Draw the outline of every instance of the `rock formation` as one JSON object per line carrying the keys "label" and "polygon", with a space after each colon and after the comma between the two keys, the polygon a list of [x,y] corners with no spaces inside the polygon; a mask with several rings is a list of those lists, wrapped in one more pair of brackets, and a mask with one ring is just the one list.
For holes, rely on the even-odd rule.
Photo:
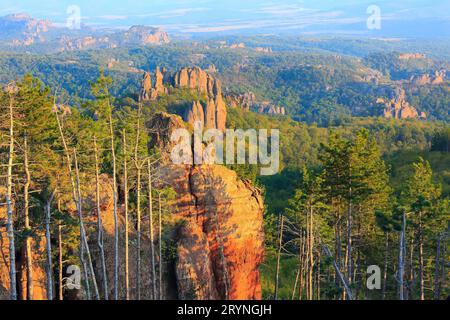
{"label": "rock formation", "polygon": [[145,72],[143,76],[143,78],[141,88],[141,100],[146,101],[150,100],[151,95],[152,85],[151,74],[147,72]]}
{"label": "rock formation", "polygon": [[[175,165],[166,161],[160,169],[167,184],[171,186],[177,195],[172,204],[174,209],[173,216],[180,222],[177,230],[178,240],[176,244],[177,259],[174,263],[177,297],[183,299],[261,299],[259,268],[263,258],[263,201],[259,190],[252,186],[250,182],[238,178],[236,173],[222,166],[214,165]],[[158,147],[166,152],[170,152],[173,143],[169,138],[171,132],[184,125],[179,117],[167,114],[159,114],[146,125],[150,128],[159,127],[165,124],[171,126],[155,135],[150,129],[152,145]],[[167,153],[162,159],[169,159]]]}
{"label": "rock formation", "polygon": [[425,54],[417,53],[405,53],[401,54],[397,57],[401,60],[408,60],[425,59],[426,57],[426,55]]}
{"label": "rock formation", "polygon": [[120,47],[133,46],[160,45],[169,43],[170,41],[169,35],[164,31],[160,29],[147,26],[132,26],[129,30],[116,32],[111,34],[99,35],[91,35],[80,37],[75,37],[69,34],[68,35],[64,35],[57,40],[61,51],[85,50],[90,49],[107,49]]}
{"label": "rock formation", "polygon": [[[207,129],[218,129],[224,131],[226,127],[227,111],[225,102],[223,98],[221,84],[220,80],[215,78],[198,67],[192,68],[183,68],[174,75],[173,80],[173,86],[180,88],[187,88],[191,90],[195,90],[199,93],[205,95],[207,101],[205,106],[202,106],[200,102],[197,101],[193,103],[192,107],[185,112],[184,120],[192,124],[193,124],[192,119],[200,119],[204,118],[203,126]],[[201,117],[201,113],[199,109],[201,109],[205,117]]]}
{"label": "rock formation", "polygon": [[12,41],[12,44],[16,46],[29,46],[36,43],[45,42],[45,35],[53,25],[48,20],[41,20],[35,19],[26,14],[13,14],[0,18],[0,39]]}
{"label": "rock formation", "polygon": [[410,82],[414,85],[422,86],[423,85],[439,85],[443,83],[444,83],[446,75],[446,70],[440,70],[442,71],[437,71],[433,74],[435,75],[425,74],[417,76],[413,76],[410,78]]}
{"label": "rock formation", "polygon": [[167,94],[168,92],[167,88],[164,85],[164,74],[167,72],[164,68],[162,73],[158,66],[155,71],[155,82],[153,85],[151,75],[148,71],[144,73],[141,87],[141,99],[144,101],[155,100],[162,94]]}
{"label": "rock formation", "polygon": [[383,115],[385,118],[406,119],[426,119],[427,116],[425,112],[422,112],[419,116],[419,113],[416,108],[409,104],[409,103],[406,99],[405,91],[400,88],[396,88],[395,95],[392,99],[388,100],[380,97],[377,101],[378,104],[384,105]]}

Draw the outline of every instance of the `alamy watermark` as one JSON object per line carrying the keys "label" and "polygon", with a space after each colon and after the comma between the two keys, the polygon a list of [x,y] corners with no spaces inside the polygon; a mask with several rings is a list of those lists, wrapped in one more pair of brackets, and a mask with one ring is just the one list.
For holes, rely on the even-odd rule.
{"label": "alamy watermark", "polygon": [[257,130],[253,129],[241,130],[228,129],[224,132],[216,129],[212,129],[204,130],[201,122],[195,122],[193,134],[186,129],[178,129],[173,132],[171,136],[171,142],[175,144],[171,152],[171,159],[174,164],[200,165],[205,164],[223,164],[232,165],[237,164],[242,165],[246,164],[255,165],[261,165],[260,174],[265,176],[277,174],[279,170],[280,160],[280,135],[278,129],[271,129],[269,138],[269,130],[265,129]]}
{"label": "alamy watermark", "polygon": [[77,5],[71,5],[67,7],[66,13],[68,16],[66,22],[66,27],[71,30],[77,30],[81,29],[81,8]]}
{"label": "alamy watermark", "polygon": [[370,16],[367,20],[367,28],[370,30],[380,30],[381,28],[381,24],[382,18],[381,13],[381,9],[379,6],[375,5],[370,5],[367,9],[367,14],[371,15]]}

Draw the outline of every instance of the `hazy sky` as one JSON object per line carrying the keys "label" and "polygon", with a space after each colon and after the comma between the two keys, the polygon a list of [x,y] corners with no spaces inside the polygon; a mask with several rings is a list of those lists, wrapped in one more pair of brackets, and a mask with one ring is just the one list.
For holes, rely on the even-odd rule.
{"label": "hazy sky", "polygon": [[67,8],[71,5],[79,6],[83,23],[96,26],[122,27],[139,24],[162,26],[171,31],[191,33],[222,32],[242,32],[253,30],[267,31],[274,30],[294,30],[313,31],[322,30],[336,32],[363,32],[368,18],[367,8],[371,5],[377,5],[381,10],[382,22],[390,26],[401,26],[413,33],[413,29],[423,30],[421,24],[426,23],[428,29],[439,29],[450,25],[450,0],[303,0],[188,0],[61,0],[0,0],[0,15],[5,15],[10,13],[25,12],[40,18],[46,18],[59,23],[65,23],[67,16]]}

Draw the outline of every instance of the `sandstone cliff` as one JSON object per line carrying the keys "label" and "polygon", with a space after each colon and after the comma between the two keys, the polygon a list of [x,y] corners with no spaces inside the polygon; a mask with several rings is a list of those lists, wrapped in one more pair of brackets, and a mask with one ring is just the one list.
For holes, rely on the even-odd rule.
{"label": "sandstone cliff", "polygon": [[[264,253],[263,238],[263,201],[259,190],[252,186],[250,182],[241,180],[237,177],[236,173],[222,166],[214,165],[193,166],[189,165],[175,165],[166,161],[160,169],[166,181],[175,191],[177,195],[172,204],[174,208],[173,216],[183,222],[178,229],[177,256],[175,263],[177,294],[179,298],[210,299],[261,299],[261,292],[258,267],[262,262]],[[159,114],[147,124],[150,128],[159,127],[163,124],[170,125],[163,132],[169,134],[184,124],[176,115]],[[169,139],[169,135],[152,134],[153,145],[163,150],[170,151],[173,143]],[[168,159],[168,155],[163,155],[163,159]]]}
{"label": "sandstone cliff", "polygon": [[[180,117],[168,114],[158,114],[146,123],[152,142],[149,148],[158,147],[161,151],[161,165],[158,169],[158,175],[164,178],[153,187],[171,187],[177,195],[166,206],[169,210],[165,215],[162,234],[165,244],[166,252],[172,252],[170,256],[165,256],[161,264],[157,256],[157,271],[161,267],[163,278],[163,296],[167,299],[261,299],[261,293],[259,267],[262,262],[264,253],[263,212],[264,206],[260,191],[251,185],[249,181],[239,179],[236,173],[222,166],[210,165],[197,166],[172,164],[169,156],[174,144],[169,137],[174,130],[184,127],[184,122]],[[147,209],[142,207],[142,218],[141,274],[138,279],[136,272],[136,222],[133,214],[130,215],[129,262],[131,298],[135,299],[137,280],[141,285],[141,299],[150,299],[151,283],[149,223]],[[101,175],[100,194],[101,215],[104,226],[104,243],[110,288],[109,293],[113,294],[112,286],[114,279],[113,269],[114,261],[114,230],[112,180],[106,175]],[[83,206],[85,213],[86,225],[92,224],[96,221],[95,198],[95,183],[87,181],[83,189]],[[124,287],[124,207],[119,205],[119,223],[120,289],[119,296],[122,300],[125,296]],[[89,232],[89,241],[95,265],[100,267],[101,263],[95,231]],[[103,280],[101,272],[95,272],[101,293]],[[76,211],[69,200],[62,204],[70,210]],[[158,239],[159,229],[155,220],[155,238]],[[84,293],[80,292],[71,297],[82,298]],[[155,248],[159,242],[155,240]]]}
{"label": "sandstone cliff", "polygon": [[410,78],[410,82],[414,85],[422,86],[423,85],[439,85],[443,83],[444,83],[446,76],[446,70],[442,70],[440,71],[436,71],[433,75],[427,74],[425,74],[417,76],[413,76]]}
{"label": "sandstone cliff", "polygon": [[152,78],[149,72],[144,73],[141,89],[141,99],[144,101],[155,100],[162,94],[167,94],[170,88],[170,84],[173,88],[182,88],[192,90],[204,95],[206,102],[202,104],[200,101],[194,101],[191,108],[185,110],[183,117],[186,122],[192,124],[196,121],[200,121],[205,129],[218,129],[223,131],[226,129],[227,111],[225,102],[223,98],[221,83],[219,80],[203,70],[197,67],[191,68],[183,68],[174,74],[172,77],[167,74],[167,70],[163,69],[161,72],[158,66],[155,73],[155,83],[152,82]]}

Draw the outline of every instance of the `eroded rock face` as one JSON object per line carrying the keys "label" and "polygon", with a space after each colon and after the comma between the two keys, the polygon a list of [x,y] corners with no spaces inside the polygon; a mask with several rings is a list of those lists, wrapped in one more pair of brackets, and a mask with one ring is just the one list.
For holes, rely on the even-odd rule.
{"label": "eroded rock face", "polygon": [[406,99],[405,91],[401,88],[397,88],[394,96],[391,100],[387,100],[382,98],[377,99],[377,103],[384,105],[383,115],[385,118],[406,119],[426,119],[426,112],[419,113],[416,108],[409,104],[409,103]]}
{"label": "eroded rock face", "polygon": [[164,80],[165,68],[162,73],[158,66],[155,71],[155,83],[153,84],[151,75],[149,72],[145,72],[143,78],[141,88],[141,100],[144,101],[155,100],[162,94],[167,94],[168,90],[164,85]]}
{"label": "eroded rock face", "polygon": [[[167,162],[160,167],[161,175],[165,177],[165,183],[171,186],[177,195],[172,203],[174,217],[180,221],[176,251],[178,256],[175,262],[177,297],[185,299],[261,299],[259,266],[262,262],[264,253],[263,213],[264,207],[260,191],[252,186],[250,182],[239,179],[234,171],[218,165],[177,165]],[[165,123],[173,125],[181,125],[178,117],[166,114],[160,114],[150,123]],[[169,153],[171,143],[168,137],[160,135],[151,137],[155,144]],[[177,127],[172,127],[162,132],[173,132]],[[169,159],[168,155],[162,158]]]}
{"label": "eroded rock face", "polygon": [[439,85],[445,82],[446,72],[446,70],[442,70],[440,71],[436,71],[433,75],[427,74],[416,76],[411,77],[410,81],[412,84],[420,86],[425,85]]}
{"label": "eroded rock face", "polygon": [[[207,100],[206,105],[202,106],[204,117],[202,124],[206,129],[217,129],[222,131],[226,130],[227,111],[225,102],[223,98],[221,84],[220,80],[215,78],[198,67],[192,68],[183,68],[174,75],[173,80],[174,87],[185,88],[198,91],[200,93],[205,95]],[[197,101],[193,103],[192,107],[185,112],[184,120],[193,125],[192,119],[201,120],[201,113],[199,110],[201,103]]]}

